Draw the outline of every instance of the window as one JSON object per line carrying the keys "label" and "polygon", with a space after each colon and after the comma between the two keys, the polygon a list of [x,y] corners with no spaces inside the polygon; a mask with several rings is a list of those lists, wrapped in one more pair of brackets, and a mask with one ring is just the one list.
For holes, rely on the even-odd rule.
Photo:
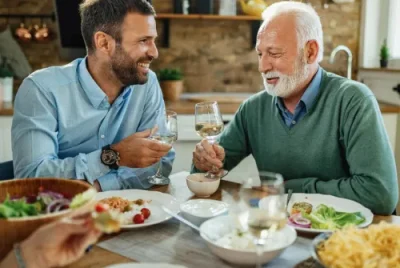
{"label": "window", "polygon": [[389,6],[388,27],[388,46],[391,53],[391,57],[395,59],[400,59],[400,5],[400,1],[398,0],[390,0]]}
{"label": "window", "polygon": [[392,68],[400,69],[400,0],[362,0],[361,28],[360,35],[360,67],[369,68],[374,68],[379,67],[379,51],[384,39],[387,39],[387,43],[389,48],[390,54],[389,67]]}

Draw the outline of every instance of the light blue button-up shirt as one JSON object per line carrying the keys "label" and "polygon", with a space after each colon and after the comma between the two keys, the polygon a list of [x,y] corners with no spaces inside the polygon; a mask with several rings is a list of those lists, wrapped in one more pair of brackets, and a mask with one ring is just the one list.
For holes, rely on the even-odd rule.
{"label": "light blue button-up shirt", "polygon": [[[126,87],[111,106],[107,96],[95,82],[88,71],[85,59],[78,59],[62,67],[51,67],[35,72],[24,80],[16,95],[12,128],[12,143],[15,178],[32,177],[52,177],[82,179],[92,183],[97,179],[103,191],[133,188],[150,188],[147,177],[156,173],[157,164],[150,167],[141,169],[121,167],[117,170],[111,170],[100,162],[101,148],[106,145],[117,143],[128,136],[141,131],[151,128],[156,124],[160,125],[163,115],[160,111],[165,108],[161,91],[155,74],[150,71],[148,82],[143,85],[135,85]],[[173,149],[162,159],[163,174],[168,175],[171,171],[175,153]]]}
{"label": "light blue button-up shirt", "polygon": [[276,104],[279,109],[283,119],[286,125],[290,128],[297,124],[306,114],[311,107],[315,100],[318,94],[322,78],[322,69],[318,67],[318,70],[311,82],[305,91],[299,102],[296,106],[295,110],[293,114],[285,107],[283,102],[281,98],[276,98]]}

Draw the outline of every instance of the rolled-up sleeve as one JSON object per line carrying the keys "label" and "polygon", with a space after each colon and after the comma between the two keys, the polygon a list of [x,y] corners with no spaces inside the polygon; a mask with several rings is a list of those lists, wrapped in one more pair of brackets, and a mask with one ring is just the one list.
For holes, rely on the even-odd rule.
{"label": "rolled-up sleeve", "polygon": [[14,107],[14,114],[12,126],[12,146],[13,152],[14,174],[16,178],[37,177],[54,177],[65,178],[84,179],[92,183],[98,177],[103,176],[109,172],[109,168],[101,163],[100,158],[101,149],[87,154],[80,154],[75,157],[70,157],[62,159],[58,159],[58,150],[59,146],[57,137],[58,133],[57,112],[56,102],[52,98],[52,96],[31,79],[27,78],[20,87],[16,96]]}

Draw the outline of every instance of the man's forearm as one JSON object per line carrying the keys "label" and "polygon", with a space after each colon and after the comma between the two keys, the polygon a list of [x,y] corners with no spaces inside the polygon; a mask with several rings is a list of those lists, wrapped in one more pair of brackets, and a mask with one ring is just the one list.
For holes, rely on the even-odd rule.
{"label": "man's forearm", "polygon": [[[148,182],[149,177],[154,175],[157,171],[159,166],[159,162],[147,168],[136,168],[120,167],[117,171],[112,171],[98,179],[99,186],[101,187],[102,191],[118,190],[125,189],[148,189],[153,185]],[[171,150],[167,155],[162,158],[162,169],[161,171],[163,175],[168,177],[172,171],[172,167],[175,156],[175,151]]]}
{"label": "man's forearm", "polygon": [[59,159],[52,156],[46,156],[41,159],[34,160],[22,158],[17,158],[15,165],[15,176],[20,178],[31,177],[48,177],[69,178],[86,180],[92,185],[96,179],[106,174],[111,170],[106,166],[101,163],[100,159],[101,149],[88,154],[80,154],[75,157],[70,157],[63,159]]}

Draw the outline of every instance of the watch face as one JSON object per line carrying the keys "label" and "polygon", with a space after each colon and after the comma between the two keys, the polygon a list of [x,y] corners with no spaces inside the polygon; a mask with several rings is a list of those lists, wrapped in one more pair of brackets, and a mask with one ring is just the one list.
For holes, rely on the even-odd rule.
{"label": "watch face", "polygon": [[112,165],[116,163],[117,159],[117,157],[116,153],[112,150],[104,150],[101,157],[104,164],[108,165]]}

